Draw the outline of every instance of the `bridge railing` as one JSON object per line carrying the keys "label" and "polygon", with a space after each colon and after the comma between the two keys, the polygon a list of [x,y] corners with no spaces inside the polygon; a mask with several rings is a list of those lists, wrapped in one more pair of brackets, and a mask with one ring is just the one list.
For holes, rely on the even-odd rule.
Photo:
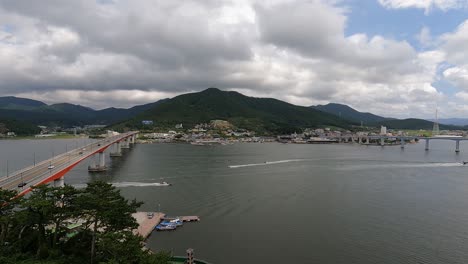
{"label": "bridge railing", "polygon": [[[84,146],[82,146],[60,154],[50,159],[44,160],[39,162],[34,165],[31,165],[25,168],[15,171],[10,174],[7,175],[0,178],[0,185],[2,185],[7,181],[13,179],[30,170],[43,165],[51,162],[55,159],[61,158],[71,154],[84,148],[92,148],[89,150],[92,150],[93,145],[108,141],[110,140],[109,145],[113,144],[114,142],[121,138],[124,138],[132,134],[134,134],[137,132],[131,132],[129,133],[125,133],[117,135],[98,141],[90,143]],[[41,174],[41,176],[44,176],[48,172]],[[77,157],[79,158],[75,160],[80,160],[78,159],[82,157]]]}

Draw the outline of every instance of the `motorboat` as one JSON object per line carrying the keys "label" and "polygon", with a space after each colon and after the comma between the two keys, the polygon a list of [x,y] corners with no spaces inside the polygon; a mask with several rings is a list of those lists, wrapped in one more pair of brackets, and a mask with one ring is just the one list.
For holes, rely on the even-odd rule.
{"label": "motorboat", "polygon": [[166,182],[167,181],[164,181],[158,185],[163,186],[171,186],[171,184]]}
{"label": "motorboat", "polygon": [[462,164],[464,165],[468,164],[468,161],[463,161]]}
{"label": "motorboat", "polygon": [[181,219],[170,220],[166,219],[164,220],[159,224],[164,225],[174,225],[179,226],[183,225],[183,221],[179,220]]}
{"label": "motorboat", "polygon": [[161,223],[159,224],[154,228],[158,231],[173,230],[174,230],[178,227],[174,224],[168,225],[164,225]]}
{"label": "motorboat", "polygon": [[183,225],[183,221],[178,218],[170,220],[165,220],[161,222],[161,224],[166,225],[173,225],[175,224],[177,226],[181,226]]}

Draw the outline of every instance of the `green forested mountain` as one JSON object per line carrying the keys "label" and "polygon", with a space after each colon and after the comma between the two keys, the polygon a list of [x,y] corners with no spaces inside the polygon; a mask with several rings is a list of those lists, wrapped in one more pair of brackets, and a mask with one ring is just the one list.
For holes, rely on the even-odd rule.
{"label": "green forested mountain", "polygon": [[110,108],[100,110],[96,110],[83,106],[66,103],[48,105],[42,102],[29,99],[10,97],[0,97],[0,119],[16,120],[37,125],[60,126],[70,127],[71,126],[79,126],[89,124],[102,124],[106,125],[110,124],[131,118],[143,111],[149,109],[163,100],[153,103],[133,107],[128,109]]}
{"label": "green forested mountain", "polygon": [[13,120],[0,119],[0,134],[6,135],[9,132],[13,132],[17,134],[15,135],[31,135],[38,134],[41,130],[40,128],[35,125],[31,124],[31,123]]}
{"label": "green forested mountain", "polygon": [[24,110],[28,110],[43,106],[46,106],[46,104],[42,102],[30,99],[13,97],[14,96],[8,96],[4,97],[0,97],[0,109]]}
{"label": "green forested mountain", "polygon": [[[428,121],[428,120],[412,118],[404,119],[388,118],[372,114],[373,113],[360,112],[346,105],[338,104],[334,103],[330,103],[325,105],[312,106],[313,108],[329,113],[333,114],[341,118],[358,123],[362,121],[365,126],[374,127],[386,126],[387,128],[394,129],[424,129],[428,130],[432,129],[433,125],[433,121]],[[439,124],[440,129],[451,130],[466,129],[466,127],[451,125]]]}
{"label": "green forested mountain", "polygon": [[[399,119],[380,121],[382,122],[377,122],[372,125],[377,126],[378,126],[382,125],[388,127],[386,128],[395,129],[422,129],[431,130],[433,127],[433,122],[431,121],[421,119],[409,118],[410,119],[405,119],[401,120]],[[453,130],[464,129],[463,127],[448,125],[439,124],[439,128],[442,130]]]}
{"label": "green forested mountain", "polygon": [[365,112],[360,112],[346,105],[334,103],[330,103],[326,105],[311,106],[315,109],[335,115],[345,119],[359,123],[363,122],[364,125],[371,123],[387,120],[392,120],[392,118],[388,118],[380,116]]}
{"label": "green forested mountain", "polygon": [[231,91],[222,91],[216,88],[210,88],[200,92],[192,93],[181,95],[165,101],[146,111],[129,121],[123,122],[116,126],[121,128],[126,127],[141,127],[141,120],[152,120],[156,126],[163,127],[172,127],[176,124],[181,123],[186,127],[192,127],[196,124],[208,122],[215,119],[221,119],[226,120],[238,127],[260,132],[283,133],[287,133],[301,130],[301,128],[327,126],[348,127],[352,124],[349,121],[343,120],[333,115],[307,107],[293,105],[279,100],[268,98],[257,98],[245,96],[237,92]]}

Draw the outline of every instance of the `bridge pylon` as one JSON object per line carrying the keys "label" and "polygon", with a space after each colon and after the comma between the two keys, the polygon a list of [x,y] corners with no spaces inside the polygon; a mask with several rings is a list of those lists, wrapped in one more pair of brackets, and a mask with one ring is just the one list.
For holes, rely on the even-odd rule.
{"label": "bridge pylon", "polygon": [[107,170],[105,159],[105,155],[104,151],[102,151],[98,153],[99,157],[99,164],[97,165],[93,164],[93,165],[88,166],[88,171],[91,172],[102,172]]}
{"label": "bridge pylon", "polygon": [[121,143],[119,140],[115,145],[116,147],[116,152],[111,152],[110,155],[112,157],[118,157],[122,156]]}

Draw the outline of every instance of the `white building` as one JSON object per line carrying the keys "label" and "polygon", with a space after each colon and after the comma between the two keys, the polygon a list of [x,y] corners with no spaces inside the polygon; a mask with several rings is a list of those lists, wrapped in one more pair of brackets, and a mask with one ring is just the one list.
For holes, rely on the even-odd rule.
{"label": "white building", "polygon": [[386,135],[387,133],[387,128],[385,126],[381,126],[380,135]]}

